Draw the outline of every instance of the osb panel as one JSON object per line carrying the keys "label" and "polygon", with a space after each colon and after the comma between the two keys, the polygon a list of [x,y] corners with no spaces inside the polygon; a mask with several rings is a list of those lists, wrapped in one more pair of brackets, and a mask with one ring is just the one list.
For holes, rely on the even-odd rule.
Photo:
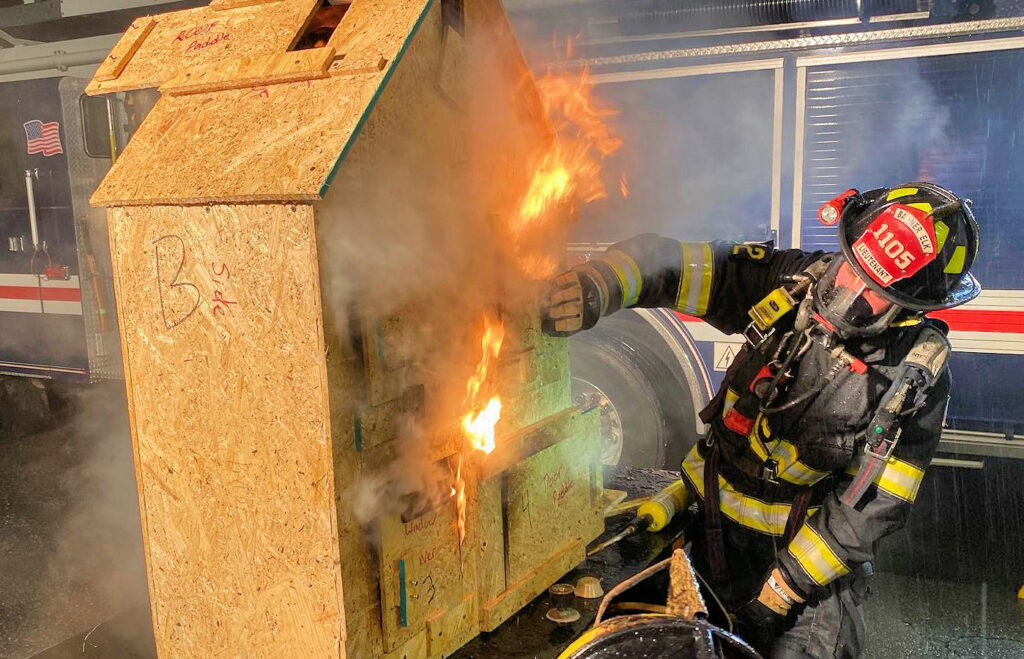
{"label": "osb panel", "polygon": [[273,201],[318,199],[366,113],[372,112],[372,105],[382,84],[395,68],[398,51],[414,33],[423,9],[432,3],[428,0],[411,3],[393,1],[370,4],[401,5],[376,27],[381,38],[400,34],[399,45],[387,53],[388,64],[382,71],[375,68],[357,73],[332,73],[331,78],[173,97],[165,96],[157,103],[91,199],[94,206],[158,203],[201,203],[209,201]]}
{"label": "osb panel", "polygon": [[[380,571],[385,650],[391,651],[423,627],[429,619],[443,614],[458,605],[473,588],[475,565],[471,562],[464,564],[458,541],[454,500],[450,500],[418,518],[403,525],[399,516],[389,516],[380,520],[381,545]],[[407,625],[403,627],[400,619],[402,583],[398,561],[404,561]]]}
{"label": "osb panel", "polygon": [[559,549],[549,559],[538,565],[520,581],[510,584],[507,590],[494,600],[483,604],[480,610],[480,623],[481,631],[488,632],[492,631],[558,580],[585,559],[585,545],[581,542],[575,542]]}
{"label": "osb panel", "polygon": [[[279,54],[288,50],[297,38],[320,0],[283,0],[278,2],[220,10],[210,7],[195,8],[155,16],[156,25],[143,41],[122,72],[113,80],[105,81],[95,78],[85,90],[89,95],[159,86],[183,69],[211,65],[229,58],[265,54]],[[131,34],[126,34],[115,48],[120,49],[122,41],[135,39]]]}
{"label": "osb panel", "polygon": [[95,205],[136,204],[167,202],[301,200],[317,200],[321,186],[376,91],[384,73],[376,73],[202,94],[161,98],[90,200]]}
{"label": "osb panel", "polygon": [[210,8],[220,10],[261,4],[265,4],[283,1],[281,0],[211,0],[210,4]]}
{"label": "osb panel", "polygon": [[589,542],[593,510],[598,506],[594,485],[594,464],[600,460],[599,436],[585,431],[589,425],[578,416],[567,439],[529,458],[508,472],[506,486],[507,578],[510,583],[523,579],[538,565],[550,557],[554,549],[575,541]]}
{"label": "osb panel", "polygon": [[344,626],[323,340],[312,208],[302,205],[112,208],[109,221],[131,415],[157,648],[162,656],[343,657]]}
{"label": "osb panel", "polygon": [[334,58],[334,50],[330,48],[317,48],[281,54],[244,57],[220,63],[213,66],[196,70],[183,70],[161,87],[160,92],[171,96],[248,87],[259,87],[268,85],[324,78],[328,76],[327,70]]}
{"label": "osb panel", "polygon": [[99,81],[109,81],[118,77],[156,25],[155,18],[148,16],[137,18],[129,27],[109,55],[102,61],[95,74],[94,78]]}
{"label": "osb panel", "polygon": [[[346,13],[343,20],[329,40],[328,47],[334,47],[339,55],[364,57],[369,53],[386,57],[391,53],[396,53],[405,41],[408,31],[406,23],[408,17],[418,16],[424,9],[425,4],[423,0],[356,0]],[[427,5],[435,0],[428,0]]]}

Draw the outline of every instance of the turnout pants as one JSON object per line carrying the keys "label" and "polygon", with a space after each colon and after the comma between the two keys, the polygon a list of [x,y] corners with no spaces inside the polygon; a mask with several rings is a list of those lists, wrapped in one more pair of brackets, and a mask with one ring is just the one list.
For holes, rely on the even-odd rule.
{"label": "turnout pants", "polygon": [[[866,596],[869,571],[861,569],[837,580],[821,590],[821,594],[794,608],[784,622],[775,632],[773,640],[755,638],[765,630],[736,628],[738,635],[757,646],[771,645],[770,657],[777,659],[843,659],[861,657],[866,633],[862,604]],[[725,606],[733,614],[758,595],[765,580],[773,567],[776,552],[783,547],[782,540],[744,528],[725,519],[722,526],[727,580],[711,584]],[[697,520],[691,527],[689,537],[693,542],[693,565],[709,582],[711,574],[703,520]],[[708,601],[708,606],[714,608],[714,602]]]}

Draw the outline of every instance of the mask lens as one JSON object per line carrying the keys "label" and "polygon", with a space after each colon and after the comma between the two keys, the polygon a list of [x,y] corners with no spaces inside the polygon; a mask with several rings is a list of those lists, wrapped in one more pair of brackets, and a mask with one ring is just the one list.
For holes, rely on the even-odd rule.
{"label": "mask lens", "polygon": [[836,326],[842,328],[867,329],[876,323],[892,310],[894,305],[868,287],[844,258],[837,256],[818,285],[819,313]]}

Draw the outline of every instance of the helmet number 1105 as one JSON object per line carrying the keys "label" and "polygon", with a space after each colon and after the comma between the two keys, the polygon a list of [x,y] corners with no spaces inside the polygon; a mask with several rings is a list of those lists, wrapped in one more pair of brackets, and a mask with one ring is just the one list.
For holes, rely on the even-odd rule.
{"label": "helmet number 1105", "polygon": [[886,255],[893,259],[893,263],[902,270],[906,270],[914,260],[914,254],[908,251],[899,239],[895,238],[894,233],[888,230],[888,223],[883,223],[876,230],[872,232],[880,247],[882,247]]}

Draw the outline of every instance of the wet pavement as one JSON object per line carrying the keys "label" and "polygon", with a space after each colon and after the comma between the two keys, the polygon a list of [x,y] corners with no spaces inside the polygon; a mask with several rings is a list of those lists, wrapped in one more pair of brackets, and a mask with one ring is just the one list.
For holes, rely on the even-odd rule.
{"label": "wet pavement", "polygon": [[0,433],[0,657],[18,659],[28,657],[108,619],[125,609],[148,608],[134,474],[124,401],[123,384],[91,386],[78,401],[75,416],[47,432],[15,438]]}
{"label": "wet pavement", "polygon": [[[0,436],[0,657],[10,659],[84,657],[143,659],[153,655],[130,444],[120,386],[92,389],[79,406],[79,415],[55,430],[15,440]],[[882,543],[882,556],[866,608],[869,627],[867,657],[1024,658],[1024,602],[1016,599],[1016,589],[1024,582],[1021,555],[1024,465],[990,461],[986,471],[932,469],[909,528]],[[464,648],[459,657],[552,657],[583,628],[557,628],[542,617],[550,606],[544,595],[508,625]],[[653,559],[660,547],[648,537],[626,541],[626,553],[609,554],[575,573],[606,575],[606,587],[643,561]],[[641,488],[645,475],[625,473],[619,485]],[[580,604],[581,611],[592,616],[592,605]]]}

